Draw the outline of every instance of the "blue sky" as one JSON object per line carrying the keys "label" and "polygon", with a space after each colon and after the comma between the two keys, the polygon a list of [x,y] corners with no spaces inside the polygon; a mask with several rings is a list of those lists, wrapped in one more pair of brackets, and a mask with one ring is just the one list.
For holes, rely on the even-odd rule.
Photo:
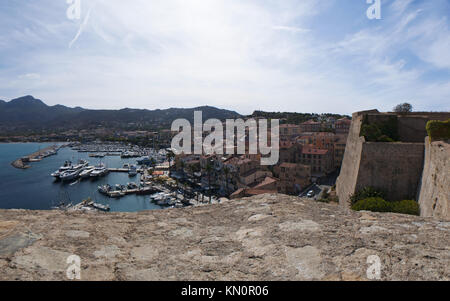
{"label": "blue sky", "polygon": [[253,0],[81,0],[81,19],[71,21],[66,14],[69,4],[64,0],[9,0],[0,2],[0,99],[9,100],[19,96],[31,94],[51,105],[58,104],[91,108],[161,108],[212,105],[248,114],[254,110],[345,113],[374,108],[385,111],[404,101],[412,103],[416,110],[450,111],[450,0],[386,0],[381,2],[381,20],[368,20],[366,12],[370,5],[364,0]]}

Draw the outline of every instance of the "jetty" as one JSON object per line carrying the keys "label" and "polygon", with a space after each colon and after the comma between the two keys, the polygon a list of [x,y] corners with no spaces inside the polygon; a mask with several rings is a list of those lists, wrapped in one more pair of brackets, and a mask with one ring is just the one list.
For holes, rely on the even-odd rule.
{"label": "jetty", "polygon": [[107,192],[107,194],[106,195],[111,198],[119,198],[123,196],[132,194],[143,195],[148,195],[157,192],[153,187],[140,187],[142,188],[130,189],[118,190]]}
{"label": "jetty", "polygon": [[[128,168],[108,168],[108,171],[111,172],[127,173],[131,170]],[[141,169],[137,169],[136,172],[139,173],[143,173],[144,171],[144,170],[142,167]]]}
{"label": "jetty", "polygon": [[11,163],[12,166],[19,169],[26,169],[31,167],[32,166],[26,163],[34,162],[38,162],[47,157],[58,154],[57,153],[57,152],[62,146],[53,145],[43,149],[41,149],[38,151],[29,155],[19,158],[12,162]]}

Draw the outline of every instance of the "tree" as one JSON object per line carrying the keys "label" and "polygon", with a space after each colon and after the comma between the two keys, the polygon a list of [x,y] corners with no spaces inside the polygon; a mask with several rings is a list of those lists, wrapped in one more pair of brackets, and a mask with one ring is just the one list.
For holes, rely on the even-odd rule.
{"label": "tree", "polygon": [[211,197],[212,199],[211,190],[211,173],[213,169],[213,167],[212,163],[208,161],[206,166],[206,170],[208,177],[208,187],[209,199],[209,203],[211,203]]}
{"label": "tree", "polygon": [[185,166],[186,168],[184,161],[180,160],[180,165],[179,163],[180,170],[183,175],[185,175]]}
{"label": "tree", "polygon": [[223,172],[224,170],[226,185],[226,192],[225,192],[227,196],[228,198],[229,196],[228,180],[228,177],[230,173],[230,169],[226,166],[225,165]]}
{"label": "tree", "polygon": [[185,183],[183,183],[183,200],[186,200],[186,191],[188,187],[189,186]]}
{"label": "tree", "polygon": [[413,108],[413,106],[411,104],[407,103],[397,105],[394,109],[394,112],[399,113],[407,113],[412,112]]}
{"label": "tree", "polygon": [[175,153],[174,155],[173,151],[169,150],[168,152],[167,150],[166,157],[169,163],[169,173],[171,169],[171,162],[173,159],[174,157],[175,159]]}

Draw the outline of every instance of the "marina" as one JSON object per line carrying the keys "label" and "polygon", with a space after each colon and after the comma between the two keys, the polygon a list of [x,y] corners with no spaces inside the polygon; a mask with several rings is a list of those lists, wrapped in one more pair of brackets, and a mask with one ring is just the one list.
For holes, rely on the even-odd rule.
{"label": "marina", "polygon": [[[98,187],[109,183],[113,186],[117,184],[125,185],[131,181],[139,186],[142,166],[137,166],[136,158],[123,158],[119,155],[96,158],[89,157],[89,152],[80,152],[76,150],[77,146],[64,143],[56,143],[59,147],[57,154],[48,157],[38,162],[32,162],[26,163],[33,168],[21,169],[11,166],[12,161],[29,155],[53,147],[55,143],[2,143],[0,149],[2,156],[0,160],[0,208],[7,209],[49,210],[62,203],[76,205],[89,198],[95,203],[110,206],[110,212],[133,212],[145,210],[156,210],[165,208],[150,202],[149,192],[145,190],[129,193],[119,198],[112,198],[99,192]],[[66,165],[62,172],[67,171],[76,166],[81,159],[89,162],[85,169],[72,179],[63,181],[54,173]],[[91,177],[92,167],[105,164],[107,171],[103,176]],[[164,152],[160,153],[152,150],[144,150],[146,155],[157,154],[161,163],[165,157]],[[133,147],[111,145],[104,147],[110,153],[118,148],[133,149]],[[130,174],[129,170],[132,165],[136,166],[136,175]]]}
{"label": "marina", "polygon": [[[91,205],[82,204],[86,199],[95,204],[108,207],[110,212],[130,212],[190,206],[197,206],[209,203],[209,198],[198,192],[181,191],[174,185],[175,181],[169,178],[168,165],[165,150],[158,151],[151,149],[138,149],[132,146],[95,144],[90,147],[78,144],[58,143],[56,149],[54,144],[36,143],[22,144],[0,144],[4,157],[0,159],[0,163],[4,168],[0,169],[0,207],[7,209],[19,208],[23,209],[42,210],[57,209],[86,211],[97,210]],[[24,157],[38,149],[43,150],[57,149],[57,153],[43,160],[26,163],[33,167],[25,170],[14,168],[9,164],[18,156]],[[144,155],[140,157],[129,157],[129,153],[124,156],[120,155],[130,151]],[[105,157],[91,157],[92,151],[98,151],[104,153]],[[219,202],[216,198],[212,198],[211,203]],[[162,198],[161,193],[168,197]],[[154,165],[145,165],[149,162]]]}

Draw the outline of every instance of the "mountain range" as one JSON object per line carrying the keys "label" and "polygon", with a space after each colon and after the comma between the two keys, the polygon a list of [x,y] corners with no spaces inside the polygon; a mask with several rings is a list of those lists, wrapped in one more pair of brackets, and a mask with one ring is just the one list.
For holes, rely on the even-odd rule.
{"label": "mountain range", "polygon": [[236,112],[207,106],[192,108],[173,108],[161,110],[156,110],[134,109],[127,108],[119,110],[96,110],[86,109],[79,107],[72,108],[61,105],[48,106],[41,100],[29,95],[14,99],[8,102],[0,99],[0,129],[5,132],[55,130],[92,128],[102,126],[113,128],[144,129],[169,128],[174,119],[183,118],[193,123],[194,111],[203,111],[203,120],[214,118],[221,120],[242,117]]}

